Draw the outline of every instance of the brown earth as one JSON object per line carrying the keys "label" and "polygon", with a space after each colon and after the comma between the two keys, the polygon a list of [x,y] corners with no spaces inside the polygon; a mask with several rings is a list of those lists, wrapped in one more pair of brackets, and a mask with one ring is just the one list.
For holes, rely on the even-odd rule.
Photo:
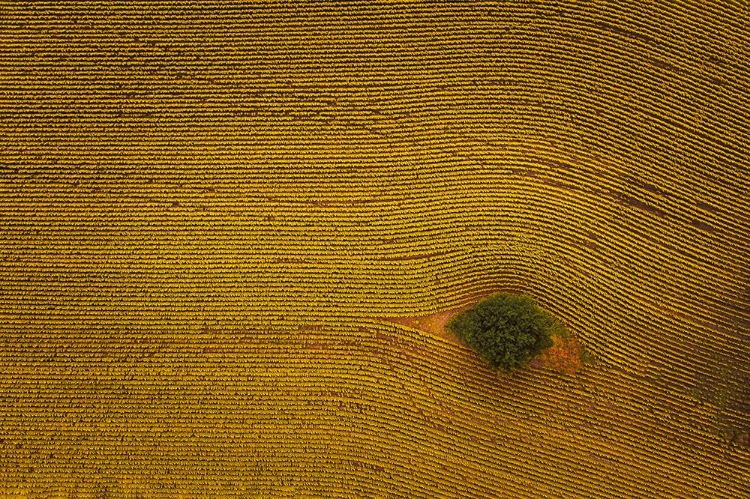
{"label": "brown earth", "polygon": [[[553,346],[547,349],[531,360],[530,367],[537,369],[547,369],[566,374],[573,374],[583,367],[582,355],[583,348],[574,336],[564,337],[555,334],[553,338]],[[447,324],[454,315],[472,307],[476,303],[470,303],[464,306],[426,315],[406,317],[384,317],[383,320],[407,326],[441,338],[458,345],[464,345],[462,341],[446,329]]]}

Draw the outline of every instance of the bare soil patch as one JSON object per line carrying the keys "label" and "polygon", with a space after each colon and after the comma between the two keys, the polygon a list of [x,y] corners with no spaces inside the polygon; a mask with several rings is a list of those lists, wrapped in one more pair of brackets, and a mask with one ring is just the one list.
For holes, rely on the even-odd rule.
{"label": "bare soil patch", "polygon": [[583,351],[582,347],[575,337],[570,336],[564,337],[556,334],[553,338],[553,346],[540,353],[536,358],[531,361],[532,367],[549,369],[566,374],[573,374],[583,367],[583,362],[582,357]]}
{"label": "bare soil patch", "polygon": [[[583,348],[575,337],[555,335],[553,339],[553,346],[542,352],[530,362],[530,367],[537,369],[546,369],[565,374],[574,374],[583,367]],[[407,326],[444,339],[454,344],[463,345],[465,344],[446,328],[447,324],[454,315],[475,306],[476,301],[460,307],[422,316],[398,317],[382,317],[383,320]]]}
{"label": "bare soil patch", "polygon": [[476,303],[470,303],[460,307],[426,315],[405,317],[384,317],[383,319],[391,322],[400,324],[423,331],[432,335],[440,337],[455,344],[463,344],[458,338],[447,330],[446,326],[450,319],[454,315],[472,307]]}

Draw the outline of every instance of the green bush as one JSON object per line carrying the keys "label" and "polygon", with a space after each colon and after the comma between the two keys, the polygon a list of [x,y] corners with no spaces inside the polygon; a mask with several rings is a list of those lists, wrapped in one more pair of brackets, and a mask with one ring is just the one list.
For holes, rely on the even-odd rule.
{"label": "green bush", "polygon": [[552,333],[558,323],[553,318],[536,306],[532,299],[523,295],[498,294],[480,301],[473,307],[457,314],[448,323],[448,329],[473,348],[494,368],[508,371],[524,366],[532,358],[543,350],[552,346]]}

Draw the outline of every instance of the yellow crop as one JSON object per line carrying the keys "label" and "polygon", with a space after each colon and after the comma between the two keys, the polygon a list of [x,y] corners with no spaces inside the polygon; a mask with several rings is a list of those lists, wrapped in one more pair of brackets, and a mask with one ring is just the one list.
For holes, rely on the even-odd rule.
{"label": "yellow crop", "polygon": [[[135,2],[73,6],[52,1],[0,3],[0,498],[445,497],[487,498],[746,497],[749,472],[747,337],[750,320],[748,132],[750,39],[747,7],[740,2],[619,2],[315,3]],[[569,375],[536,368],[498,379],[465,345],[425,326],[438,315],[497,291],[524,292],[560,319],[597,361]]]}

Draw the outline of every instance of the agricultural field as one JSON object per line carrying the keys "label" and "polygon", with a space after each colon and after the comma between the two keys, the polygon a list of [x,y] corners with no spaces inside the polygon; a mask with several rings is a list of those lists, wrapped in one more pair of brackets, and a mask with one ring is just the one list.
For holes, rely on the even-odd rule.
{"label": "agricultural field", "polygon": [[[750,14],[746,1],[388,3],[99,2],[82,5],[0,0],[0,498],[750,498]],[[502,377],[442,327],[451,313],[498,291],[526,294],[559,319],[594,361],[567,371],[548,359]]]}

